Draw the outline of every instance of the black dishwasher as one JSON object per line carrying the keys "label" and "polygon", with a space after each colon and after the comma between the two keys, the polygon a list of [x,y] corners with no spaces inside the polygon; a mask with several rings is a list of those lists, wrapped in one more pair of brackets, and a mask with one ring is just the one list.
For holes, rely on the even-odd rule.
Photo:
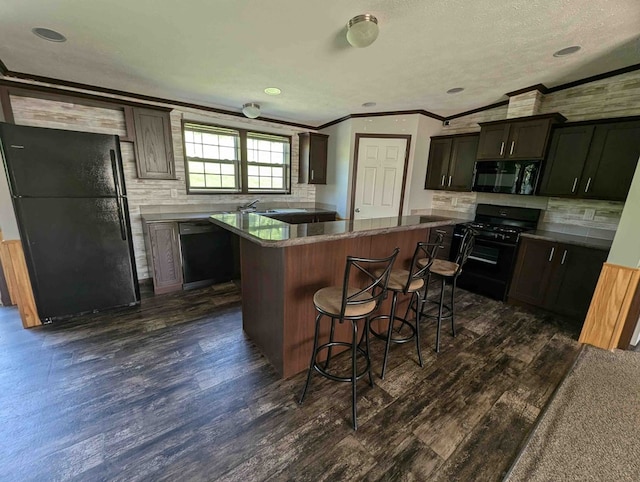
{"label": "black dishwasher", "polygon": [[207,221],[195,221],[193,222],[180,222],[179,227],[183,273],[183,289],[191,289],[228,281],[233,279],[234,271],[234,251],[232,241],[232,233]]}

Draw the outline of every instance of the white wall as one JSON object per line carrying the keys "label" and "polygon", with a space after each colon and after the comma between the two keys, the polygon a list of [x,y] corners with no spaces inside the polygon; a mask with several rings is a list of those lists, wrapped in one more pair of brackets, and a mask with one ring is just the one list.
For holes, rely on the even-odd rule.
{"label": "white wall", "polygon": [[351,128],[351,120],[346,120],[321,131],[323,133],[329,135],[327,167],[327,185],[316,185],[316,203],[325,205],[336,210],[339,218],[347,218],[349,214],[349,198],[351,178],[351,145],[352,139]]}
{"label": "white wall", "polygon": [[405,200],[402,214],[408,214],[414,209],[425,209],[430,207],[430,193],[424,190],[424,183],[429,146],[430,136],[439,134],[442,127],[441,122],[418,114],[355,118],[347,120],[323,130],[322,132],[329,135],[329,148],[327,186],[317,186],[316,195],[316,202],[335,206],[339,216],[344,218],[349,217],[351,206],[353,166],[355,162],[355,134],[396,134],[411,135],[411,142],[409,146],[408,172],[405,187]]}
{"label": "white wall", "polygon": [[20,239],[16,220],[9,189],[8,182],[5,172],[4,165],[0,165],[2,169],[2,173],[0,173],[0,230],[2,230],[3,238],[6,240],[13,240]]}

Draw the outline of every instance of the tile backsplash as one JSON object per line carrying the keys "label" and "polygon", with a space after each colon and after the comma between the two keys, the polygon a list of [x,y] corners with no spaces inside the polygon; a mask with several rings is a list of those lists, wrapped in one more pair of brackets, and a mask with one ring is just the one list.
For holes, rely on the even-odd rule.
{"label": "tile backsplash", "polygon": [[433,194],[432,208],[423,210],[412,210],[413,214],[426,214],[441,215],[463,220],[470,220],[474,218],[476,206],[479,203],[535,208],[543,210],[538,226],[538,229],[592,237],[602,239],[613,239],[621,216],[624,203],[598,200],[551,198],[539,196],[519,196],[513,195],[467,192],[438,191]]}

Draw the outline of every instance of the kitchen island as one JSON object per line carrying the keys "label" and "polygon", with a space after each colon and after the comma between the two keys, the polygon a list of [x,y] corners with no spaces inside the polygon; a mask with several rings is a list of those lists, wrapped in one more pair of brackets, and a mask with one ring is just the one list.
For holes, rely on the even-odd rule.
{"label": "kitchen island", "polygon": [[[342,284],[346,260],[349,255],[365,257],[386,257],[398,246],[400,250],[395,266],[406,266],[413,254],[417,242],[427,240],[431,228],[454,224],[456,220],[432,216],[409,216],[293,225],[256,214],[227,213],[211,215],[210,221],[240,236],[243,329],[283,377],[289,377],[308,368],[309,360],[313,344],[315,311],[313,303],[313,294],[322,287]],[[336,339],[351,337],[349,326],[337,324]],[[328,324],[322,336],[328,337]]]}

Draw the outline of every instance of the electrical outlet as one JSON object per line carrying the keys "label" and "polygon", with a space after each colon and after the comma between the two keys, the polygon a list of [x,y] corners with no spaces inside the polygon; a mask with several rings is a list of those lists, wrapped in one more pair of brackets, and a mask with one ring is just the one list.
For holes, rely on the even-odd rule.
{"label": "electrical outlet", "polygon": [[583,220],[593,220],[595,216],[595,209],[590,208],[586,208],[583,215]]}
{"label": "electrical outlet", "polygon": [[451,205],[452,207],[456,207],[458,202],[458,198],[454,197],[452,198],[451,199]]}
{"label": "electrical outlet", "polygon": [[178,193],[177,189],[171,189],[170,192],[171,198],[176,198],[178,197]]}

